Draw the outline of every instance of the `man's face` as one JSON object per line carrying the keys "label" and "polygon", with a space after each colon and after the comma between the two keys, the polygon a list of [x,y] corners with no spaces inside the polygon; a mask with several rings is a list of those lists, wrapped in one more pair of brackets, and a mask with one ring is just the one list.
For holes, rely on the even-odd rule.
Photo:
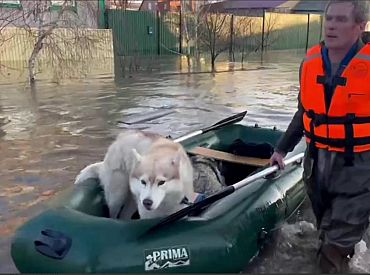
{"label": "man's face", "polygon": [[348,2],[344,2],[342,3],[334,3],[330,5],[325,16],[324,30],[325,32],[325,45],[330,49],[349,49],[357,40],[361,35],[364,30],[366,23],[356,23],[354,17],[353,12],[354,8],[352,3]]}

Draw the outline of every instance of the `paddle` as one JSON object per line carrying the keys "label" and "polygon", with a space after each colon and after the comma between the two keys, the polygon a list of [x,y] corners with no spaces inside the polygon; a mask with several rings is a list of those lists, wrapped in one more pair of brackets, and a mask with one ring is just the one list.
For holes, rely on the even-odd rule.
{"label": "paddle", "polygon": [[169,108],[162,108],[162,109],[149,112],[144,114],[139,114],[141,115],[134,114],[117,121],[118,123],[130,125],[140,123],[149,121],[162,117],[166,115],[171,114],[176,112],[177,111]]}
{"label": "paddle", "polygon": [[[117,121],[119,123],[129,125],[145,122],[162,117],[173,113],[177,111],[170,108],[163,108],[161,109],[138,115],[134,114]],[[179,141],[174,142],[180,142],[194,136],[213,130],[224,126],[233,123],[237,122],[243,119],[247,111],[237,114],[222,120],[208,127],[186,135],[182,137],[178,137]]]}
{"label": "paddle", "polygon": [[235,123],[241,121],[244,117],[246,115],[247,111],[243,111],[245,112],[242,112],[224,119],[212,125],[202,129],[192,132],[177,138],[173,140],[176,142],[181,142],[193,137],[203,134],[210,131],[218,129],[227,125]]}
{"label": "paddle", "polygon": [[[193,204],[181,210],[162,219],[155,225],[148,230],[147,233],[151,233],[164,226],[172,223],[196,211],[199,211],[222,198],[223,198],[254,181],[270,174],[279,170],[278,164],[267,168],[240,181],[234,184],[215,194],[208,197],[203,200]],[[285,166],[295,163],[299,161],[304,157],[304,153],[300,153],[295,155],[288,159],[284,160]]]}

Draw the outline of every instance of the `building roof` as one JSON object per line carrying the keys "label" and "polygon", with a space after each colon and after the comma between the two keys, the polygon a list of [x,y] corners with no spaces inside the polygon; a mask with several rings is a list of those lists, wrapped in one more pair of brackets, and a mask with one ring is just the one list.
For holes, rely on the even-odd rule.
{"label": "building roof", "polygon": [[306,13],[321,13],[324,11],[327,1],[328,0],[224,0],[212,4],[208,4],[210,12],[214,12],[231,13],[240,15],[245,14],[262,14],[262,10],[267,10],[279,12]]}
{"label": "building roof", "polygon": [[302,0],[298,1],[290,1],[296,3],[292,3],[291,12],[296,13],[315,13],[320,14],[324,12],[325,10],[326,5],[328,1],[326,0]]}
{"label": "building roof", "polygon": [[130,0],[126,2],[125,1],[113,0],[106,0],[106,4],[109,9],[120,9],[135,10],[139,10],[139,9],[142,4],[143,0]]}

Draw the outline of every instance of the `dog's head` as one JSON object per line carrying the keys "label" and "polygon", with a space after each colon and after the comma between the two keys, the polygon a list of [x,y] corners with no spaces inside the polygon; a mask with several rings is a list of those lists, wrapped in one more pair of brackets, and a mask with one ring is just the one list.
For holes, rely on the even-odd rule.
{"label": "dog's head", "polygon": [[142,156],[133,148],[133,153],[136,159],[136,164],[130,176],[130,188],[136,199],[138,204],[140,204],[148,211],[154,210],[164,204],[171,206],[172,203],[177,203],[184,197],[183,193],[184,187],[181,181],[180,173],[182,156],[181,150],[174,150],[171,154],[166,151],[160,151]]}

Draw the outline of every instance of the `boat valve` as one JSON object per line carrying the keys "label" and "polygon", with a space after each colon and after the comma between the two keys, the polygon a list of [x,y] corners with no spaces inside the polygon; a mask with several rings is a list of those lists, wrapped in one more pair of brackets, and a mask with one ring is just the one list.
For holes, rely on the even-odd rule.
{"label": "boat valve", "polygon": [[72,243],[72,239],[64,234],[60,232],[50,229],[46,229],[41,231],[39,238],[34,241],[35,250],[48,257],[55,259],[63,259],[68,252],[70,248]]}

